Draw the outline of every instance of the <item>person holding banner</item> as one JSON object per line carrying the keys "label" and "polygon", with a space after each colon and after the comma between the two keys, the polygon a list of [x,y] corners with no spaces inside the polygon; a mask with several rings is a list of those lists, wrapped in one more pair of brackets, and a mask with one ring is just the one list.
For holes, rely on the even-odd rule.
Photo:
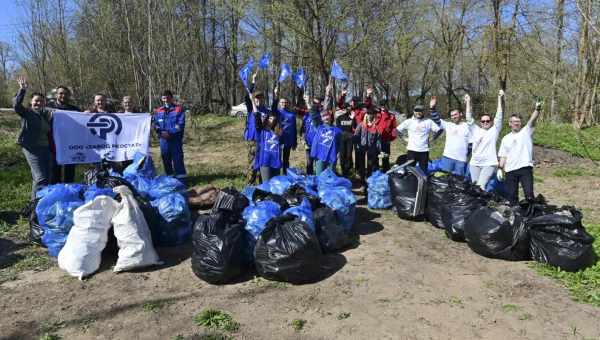
{"label": "person holding banner", "polygon": [[297,146],[296,112],[290,109],[290,104],[288,99],[284,98],[278,99],[278,86],[276,86],[273,91],[274,95],[273,101],[272,112],[278,113],[278,119],[281,125],[282,130],[281,141],[283,145],[282,156],[282,163],[283,173],[285,174],[289,166],[289,162],[291,150],[295,150]]}
{"label": "person holding banner", "polygon": [[137,111],[133,102],[133,100],[131,96],[124,96],[122,99],[121,105],[121,109],[120,113],[137,113]]}
{"label": "person holding banner", "polygon": [[164,90],[161,96],[162,105],[154,110],[153,122],[153,126],[160,140],[160,150],[164,168],[167,175],[173,175],[177,178],[181,179],[185,179],[187,175],[184,162],[183,141],[185,122],[185,113],[182,106],[174,103],[173,94],[170,90]]}
{"label": "person holding banner", "polygon": [[53,114],[45,108],[45,98],[43,94],[37,92],[32,94],[30,104],[30,108],[25,108],[22,104],[24,98],[28,87],[28,83],[22,76],[17,79],[19,89],[13,100],[13,106],[15,113],[19,115],[21,119],[21,128],[16,143],[21,146],[23,153],[31,171],[32,179],[32,186],[31,199],[35,199],[37,191],[49,184],[51,160],[51,155],[48,136],[51,127],[50,122]]}
{"label": "person holding banner", "polygon": [[106,96],[103,94],[99,93],[94,95],[94,102],[90,109],[89,109],[84,112],[89,113],[107,113],[108,109],[106,100]]}
{"label": "person holding banner", "polygon": [[[62,183],[72,183],[75,179],[75,164],[59,165],[56,160],[56,150],[54,141],[52,137],[52,130],[49,134],[50,138],[51,150],[53,154],[52,172],[50,182],[51,184]],[[55,101],[48,103],[48,107],[56,110],[82,112],[80,108],[70,103],[71,92],[70,89],[63,85],[60,85],[55,89],[56,97]]]}
{"label": "person holding banner", "polygon": [[[407,155],[408,160],[412,160],[415,161],[415,166],[418,165],[424,173],[427,173],[429,158],[429,136],[431,132],[436,133],[442,129],[440,125],[436,124],[433,120],[424,118],[424,109],[422,105],[415,105],[412,117],[405,120],[396,128],[397,132],[401,134],[406,130],[408,132]],[[435,108],[435,102],[431,101],[434,105]]]}

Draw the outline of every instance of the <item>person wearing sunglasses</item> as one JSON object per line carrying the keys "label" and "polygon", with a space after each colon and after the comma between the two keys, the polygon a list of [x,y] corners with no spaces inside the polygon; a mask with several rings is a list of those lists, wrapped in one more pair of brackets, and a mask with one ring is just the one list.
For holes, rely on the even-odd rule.
{"label": "person wearing sunglasses", "polygon": [[505,190],[512,205],[518,205],[518,186],[521,182],[526,201],[531,201],[534,199],[533,176],[533,135],[536,122],[540,114],[542,107],[542,102],[537,101],[535,105],[535,109],[526,125],[522,128],[522,117],[518,114],[512,114],[509,119],[509,125],[511,132],[504,136],[501,142],[498,154],[499,159],[499,169],[497,175],[499,180],[505,180]]}
{"label": "person wearing sunglasses", "polygon": [[480,125],[475,124],[472,111],[471,99],[469,95],[465,95],[466,113],[466,120],[468,124],[472,126],[472,155],[469,164],[469,169],[472,182],[485,190],[485,188],[488,182],[496,172],[498,162],[496,148],[498,137],[502,128],[502,124],[505,101],[504,103],[505,95],[503,90],[499,90],[498,97],[497,111],[493,121],[490,114],[481,114],[479,121]]}

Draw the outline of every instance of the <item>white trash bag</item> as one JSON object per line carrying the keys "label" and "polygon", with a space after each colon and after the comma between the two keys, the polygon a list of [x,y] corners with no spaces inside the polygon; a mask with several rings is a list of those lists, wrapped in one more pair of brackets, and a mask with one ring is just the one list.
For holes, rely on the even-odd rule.
{"label": "white trash bag", "polygon": [[107,196],[102,195],[74,210],[74,224],[68,235],[66,242],[58,256],[58,264],[60,268],[68,272],[71,276],[75,276],[81,280],[97,271],[101,262],[101,254],[106,245],[108,237],[108,231],[111,226],[111,220],[118,207],[118,202],[112,198]]}
{"label": "white trash bag", "polygon": [[120,272],[129,270],[158,264],[162,264],[153,246],[152,242],[151,233],[141,210],[130,189],[126,186],[121,186],[113,187],[113,191],[121,196],[121,201],[117,210],[112,219],[114,234],[117,239],[119,249],[117,262],[114,268],[114,272]]}

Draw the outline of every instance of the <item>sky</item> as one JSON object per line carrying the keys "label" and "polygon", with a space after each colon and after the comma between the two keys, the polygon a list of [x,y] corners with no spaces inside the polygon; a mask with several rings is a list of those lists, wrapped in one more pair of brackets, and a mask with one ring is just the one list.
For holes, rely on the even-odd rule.
{"label": "sky", "polygon": [[26,15],[24,8],[18,4],[18,0],[0,0],[0,10],[4,13],[0,22],[0,41],[8,43],[14,46],[17,40],[18,30],[21,26]]}

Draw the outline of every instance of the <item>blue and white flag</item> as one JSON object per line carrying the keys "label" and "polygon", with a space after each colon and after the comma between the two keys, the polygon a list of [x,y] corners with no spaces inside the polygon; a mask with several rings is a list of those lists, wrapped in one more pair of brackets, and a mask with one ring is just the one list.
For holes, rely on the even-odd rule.
{"label": "blue and white flag", "polygon": [[301,66],[298,71],[293,75],[293,79],[297,87],[302,88],[304,88],[305,84],[306,84],[307,76],[303,68]]}
{"label": "blue and white flag", "polygon": [[54,111],[52,130],[56,148],[56,159],[58,164],[75,164],[98,163],[103,160],[118,161],[132,160],[136,151],[148,155],[151,124],[151,117],[149,113],[136,114],[124,113],[120,114],[110,113],[85,113],[69,111]]}
{"label": "blue and white flag", "polygon": [[282,82],[292,75],[292,71],[291,67],[287,64],[281,64],[281,70],[279,75],[278,82]]}
{"label": "blue and white flag", "polygon": [[346,74],[344,72],[339,64],[338,64],[335,59],[332,64],[331,71],[331,76],[336,79],[345,81],[349,79],[348,78]]}
{"label": "blue and white flag", "polygon": [[261,58],[259,62],[259,68],[264,70],[267,69],[268,69],[272,55],[271,57],[271,53],[264,53]]}
{"label": "blue and white flag", "polygon": [[240,69],[239,74],[240,78],[243,83],[245,88],[248,89],[248,79],[250,75],[252,72],[254,64],[254,61],[252,57],[250,57],[247,62],[245,66],[244,66]]}

